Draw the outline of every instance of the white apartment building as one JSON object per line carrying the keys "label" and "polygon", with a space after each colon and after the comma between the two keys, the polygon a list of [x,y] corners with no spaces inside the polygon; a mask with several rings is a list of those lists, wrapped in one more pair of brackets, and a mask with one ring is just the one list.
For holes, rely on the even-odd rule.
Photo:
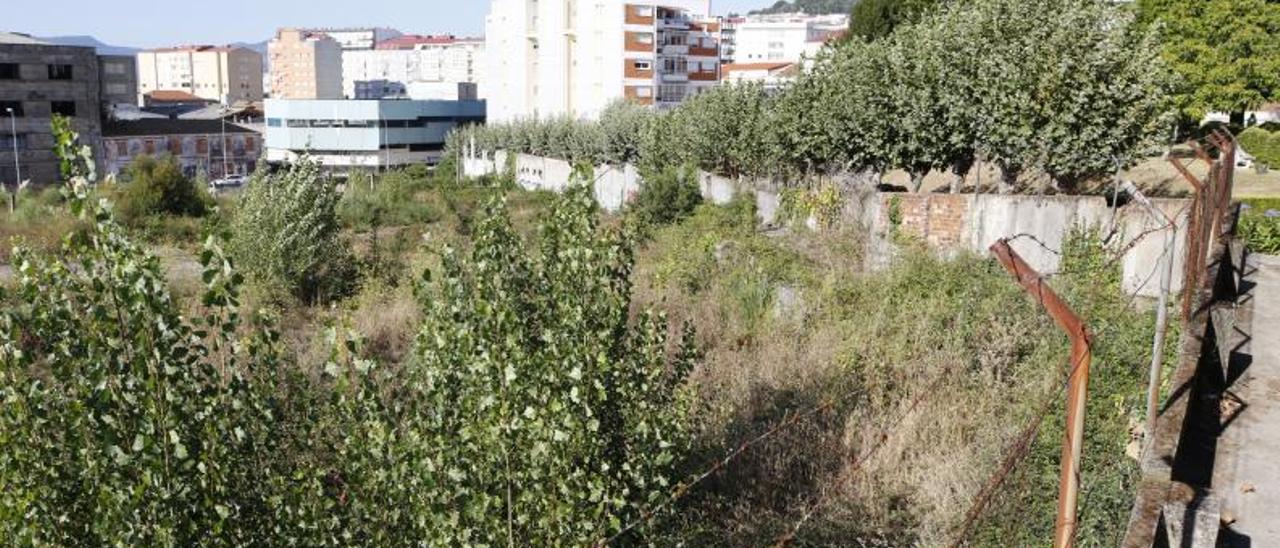
{"label": "white apartment building", "polygon": [[643,0],[492,0],[486,23],[486,54],[490,78],[483,95],[487,98],[490,121],[506,121],[518,118],[565,115],[593,119],[612,101],[623,97],[660,108],[670,107],[720,81],[719,19],[710,17],[710,0],[665,0],[658,2]]}
{"label": "white apartment building", "polygon": [[389,28],[367,27],[369,28],[312,28],[299,30],[313,34],[324,34],[335,40],[343,50],[365,50],[374,49],[379,43],[402,36],[400,31]]}
{"label": "white apartment building", "polygon": [[724,63],[758,63],[799,62],[802,57],[810,59],[830,40],[846,30],[848,25],[848,16],[841,14],[829,15],[775,14],[771,15],[757,15],[726,20],[721,38],[725,41]]}
{"label": "white apartment building", "polygon": [[271,94],[273,99],[343,99],[342,65],[343,53],[341,44],[327,34],[299,29],[284,28],[279,30],[268,46],[271,63]]}
{"label": "white apartment building", "polygon": [[[343,92],[345,97],[353,99],[380,99],[410,90],[424,88],[413,84],[430,83],[454,84],[469,83],[481,88],[484,72],[484,41],[477,39],[459,39],[452,37],[402,36],[381,44],[374,50],[349,50],[343,52]],[[427,99],[416,97],[409,93],[410,98]]]}
{"label": "white apartment building", "polygon": [[138,91],[142,96],[155,91],[184,91],[202,98],[227,104],[239,101],[259,101],[263,99],[263,60],[261,55],[249,49],[240,47],[218,47],[203,45],[148,50],[139,52],[136,57],[138,80]]}

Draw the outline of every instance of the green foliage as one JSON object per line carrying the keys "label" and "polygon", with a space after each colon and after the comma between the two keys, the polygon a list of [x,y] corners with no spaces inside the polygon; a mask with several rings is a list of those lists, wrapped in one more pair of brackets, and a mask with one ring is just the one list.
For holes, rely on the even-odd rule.
{"label": "green foliage", "polygon": [[161,215],[187,216],[202,217],[213,202],[206,190],[183,174],[182,169],[175,158],[169,155],[154,157],[144,155],[133,160],[124,172],[115,196],[116,211],[122,221],[128,224],[135,224],[147,217]]}
{"label": "green foliage", "polygon": [[762,86],[750,83],[731,84],[717,86],[688,99],[669,115],[676,131],[653,132],[651,138],[672,140],[678,156],[665,156],[650,158],[649,168],[660,161],[669,166],[674,159],[694,164],[705,170],[733,177],[749,173],[758,173],[766,170],[769,162],[761,144],[766,128],[766,115],[769,102]]}
{"label": "green foliage", "polygon": [[1250,127],[1239,134],[1237,138],[1244,150],[1254,157],[1256,161],[1280,170],[1280,131],[1269,131],[1260,127]]}
{"label": "green foliage", "polygon": [[354,272],[349,252],[340,235],[336,210],[340,195],[333,180],[321,173],[319,164],[305,158],[273,174],[260,168],[248,186],[232,224],[233,236],[230,251],[251,281],[274,300],[288,294],[305,302],[323,301],[345,294],[352,287]]}
{"label": "green foliage", "polygon": [[859,0],[852,5],[849,28],[850,34],[867,41],[879,39],[892,34],[898,27],[917,21],[940,3],[940,0]]}
{"label": "green foliage", "polygon": [[352,177],[347,183],[342,197],[337,206],[337,213],[343,225],[350,228],[367,229],[383,226],[401,226],[436,222],[441,216],[441,212],[432,204],[424,202],[420,197],[430,191],[434,185],[428,173],[418,167],[387,172],[377,176],[363,174]]}
{"label": "green foliage", "polygon": [[1243,206],[1238,223],[1238,234],[1245,242],[1247,247],[1253,252],[1274,255],[1280,255],[1280,199],[1248,199],[1243,201]]}
{"label": "green foliage", "polygon": [[695,170],[687,168],[667,168],[661,172],[653,174],[646,174],[645,183],[628,206],[628,210],[641,226],[652,227],[678,222],[692,213],[697,206],[703,202]]}
{"label": "green foliage", "polygon": [[72,127],[72,119],[58,114],[54,114],[51,121],[51,129],[54,139],[53,151],[59,159],[59,168],[64,181],[70,181],[73,177],[80,176],[91,183],[96,182],[96,165],[93,159],[92,148],[88,145],[80,144],[79,135]]}
{"label": "green foliage", "polygon": [[848,13],[858,0],[777,0],[773,5],[767,8],[749,11],[750,14],[770,14],[793,13],[801,12],[814,15]]}
{"label": "green foliage", "polygon": [[[1098,239],[1099,230],[1082,230],[1069,236],[1063,246],[1062,274],[1052,283],[1088,326],[1093,353],[1081,474],[1083,478],[1079,506],[1077,544],[1083,546],[1113,546],[1121,543],[1139,479],[1139,463],[1125,455],[1133,427],[1144,419],[1146,366],[1153,330],[1149,317],[1134,310],[1130,299],[1120,290],[1122,277],[1119,264],[1109,258],[1115,253]],[[1024,545],[1040,543],[1052,534],[1056,509],[1056,491],[1065,422],[1064,406],[1057,403],[1042,426],[1028,456],[1008,482],[1012,488],[1006,488],[988,511],[974,540],[977,545]],[[1061,400],[1064,394],[1057,383],[1046,396]],[[1171,363],[1176,353],[1176,345],[1169,345],[1166,361]],[[1063,380],[1069,362],[1063,362],[1058,369]],[[1169,337],[1176,340],[1176,330]]]}
{"label": "green foliage", "polygon": [[595,206],[588,189],[578,184],[562,198],[541,227],[536,249],[521,246],[499,204],[491,205],[469,256],[446,252],[439,277],[423,295],[426,318],[416,352],[423,393],[418,417],[424,461],[414,469],[439,470],[439,479],[418,489],[416,495],[430,509],[450,509],[448,514],[435,513],[430,537],[446,543],[501,544],[586,544],[616,532],[670,492],[673,466],[687,443],[677,391],[692,362],[691,350],[686,346],[670,364],[664,356],[667,329],[662,318],[646,314],[629,327],[631,244],[626,234],[602,234],[596,224]]}
{"label": "green foliage", "polygon": [[206,318],[190,323],[168,292],[158,260],[127,238],[106,209],[91,200],[86,177],[91,171],[72,162],[67,175],[73,180],[67,193],[70,209],[90,226],[86,237],[68,238],[57,258],[19,250],[11,305],[0,310],[0,430],[0,533],[14,545],[150,545],[239,544],[250,540],[237,536],[246,514],[261,502],[262,470],[270,416],[254,388],[274,374],[274,334],[268,327],[241,338],[237,298],[238,279],[213,239],[203,253]]}
{"label": "green foliage", "polygon": [[1242,122],[1245,111],[1276,99],[1280,84],[1280,29],[1280,3],[1264,0],[1141,0],[1138,5],[1142,20],[1154,24],[1162,39],[1164,59],[1179,76],[1177,102],[1183,116],[1192,120],[1201,120],[1210,111],[1228,112],[1240,117],[1237,123]]}
{"label": "green foliage", "polygon": [[649,109],[633,102],[620,99],[608,105],[601,114],[599,124],[604,146],[602,161],[611,164],[635,163],[639,160],[641,151],[641,138],[646,127],[653,115]]}

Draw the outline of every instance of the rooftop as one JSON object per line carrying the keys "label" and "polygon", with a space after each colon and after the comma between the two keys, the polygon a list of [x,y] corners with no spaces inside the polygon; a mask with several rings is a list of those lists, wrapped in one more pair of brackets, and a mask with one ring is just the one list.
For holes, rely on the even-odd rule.
{"label": "rooftop", "polygon": [[198,45],[180,45],[171,47],[147,49],[143,51],[155,53],[188,51],[195,52],[220,52],[231,51],[239,48],[228,46]]}
{"label": "rooftop", "polygon": [[755,63],[732,63],[724,65],[723,69],[726,74],[734,72],[753,71],[768,71],[770,72],[787,69],[795,63],[789,62],[757,62]]}
{"label": "rooftop", "polygon": [[376,49],[385,50],[412,49],[416,46],[421,45],[443,45],[464,42],[470,42],[478,40],[473,38],[459,38],[453,35],[405,35],[382,41],[376,45]]}
{"label": "rooftop", "polygon": [[12,32],[0,31],[0,44],[40,45],[55,45],[50,43],[34,38],[27,34]]}
{"label": "rooftop", "polygon": [[224,124],[219,120],[193,119],[145,118],[136,120],[108,122],[103,128],[102,135],[106,137],[162,136],[173,135],[221,134],[225,125],[226,134],[247,134],[258,133],[250,129],[232,123]]}
{"label": "rooftop", "polygon": [[195,103],[200,102],[207,103],[216,102],[195,95],[189,92],[178,90],[156,90],[145,94],[147,98],[154,102],[171,103]]}

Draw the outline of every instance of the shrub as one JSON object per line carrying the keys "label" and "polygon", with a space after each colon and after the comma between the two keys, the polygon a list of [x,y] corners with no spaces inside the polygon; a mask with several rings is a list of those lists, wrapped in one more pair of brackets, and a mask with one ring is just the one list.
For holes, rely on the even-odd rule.
{"label": "shrub", "polygon": [[1244,150],[1255,158],[1259,162],[1280,170],[1280,131],[1268,131],[1260,127],[1251,127],[1240,133],[1238,139]]}
{"label": "shrub", "polygon": [[202,216],[213,202],[206,191],[184,175],[176,159],[169,155],[154,157],[144,155],[137,158],[126,168],[115,197],[117,212],[123,222],[133,224],[145,217],[155,215]]}
{"label": "shrub", "polygon": [[644,226],[656,226],[670,224],[681,220],[691,214],[702,201],[701,193],[697,180],[697,171],[691,168],[667,168],[662,171],[645,176],[644,181],[629,208],[629,212]]}
{"label": "shrub", "polygon": [[337,207],[338,215],[345,227],[367,229],[383,226],[400,226],[433,222],[439,219],[441,214],[437,204],[425,202],[423,195],[430,189],[431,183],[426,173],[419,169],[411,170],[406,169],[384,173],[370,186],[370,177],[355,177],[348,181],[342,197]]}
{"label": "shrub", "polygon": [[87,238],[66,238],[60,255],[42,256],[20,249],[13,293],[2,299],[13,304],[0,310],[0,431],[0,535],[17,545],[158,545],[241,544],[251,541],[239,534],[264,499],[265,459],[271,456],[271,419],[258,388],[270,385],[276,357],[271,329],[254,329],[241,339],[237,297],[238,278],[214,243],[203,254],[206,316],[194,323],[187,321],[170,295],[158,260],[128,238],[105,210],[90,199],[83,171],[75,171],[70,207],[89,226]]}
{"label": "shrub", "polygon": [[278,299],[284,293],[306,302],[324,301],[343,295],[353,287],[355,269],[347,247],[340,237],[336,208],[340,195],[333,180],[322,174],[317,163],[306,157],[275,174],[259,169],[245,192],[232,224],[233,237],[230,250],[250,279],[272,299]]}
{"label": "shrub", "polygon": [[1259,253],[1276,255],[1280,253],[1280,199],[1250,199],[1244,201],[1239,221],[1238,232],[1250,250]]}

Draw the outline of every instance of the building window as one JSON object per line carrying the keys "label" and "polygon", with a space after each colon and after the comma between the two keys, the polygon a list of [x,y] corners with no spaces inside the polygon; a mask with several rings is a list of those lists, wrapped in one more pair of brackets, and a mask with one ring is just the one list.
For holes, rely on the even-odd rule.
{"label": "building window", "polygon": [[0,101],[0,116],[8,117],[10,115],[9,111],[12,110],[12,116],[17,117],[24,117],[23,103],[19,101]]}
{"label": "building window", "polygon": [[66,64],[50,64],[48,67],[48,78],[51,80],[69,80],[73,79],[73,69],[72,65]]}
{"label": "building window", "polygon": [[76,106],[74,101],[51,101],[51,110],[52,114],[60,115],[70,117],[76,117]]}
{"label": "building window", "polygon": [[653,6],[635,6],[635,12],[637,16],[642,17],[653,17]]}
{"label": "building window", "polygon": [[110,95],[122,95],[128,93],[128,88],[126,84],[118,83],[108,83],[105,87],[106,93]]}
{"label": "building window", "polygon": [[267,122],[268,127],[282,127],[283,125],[282,120],[278,118],[269,118]]}
{"label": "building window", "polygon": [[128,156],[128,145],[127,141],[121,140],[115,143],[116,147],[117,155],[121,157]]}
{"label": "building window", "polygon": [[13,63],[0,63],[0,80],[15,80],[20,79],[20,65]]}
{"label": "building window", "polygon": [[637,42],[639,43],[648,45],[653,43],[653,35],[649,33],[637,33],[635,36]]}
{"label": "building window", "polygon": [[10,152],[14,149],[16,140],[16,148],[19,150],[26,150],[27,146],[26,135],[22,134],[12,135],[0,135],[0,150]]}
{"label": "building window", "polygon": [[103,69],[106,74],[115,75],[121,75],[125,73],[125,67],[123,63],[116,63],[104,63]]}
{"label": "building window", "polygon": [[647,98],[652,97],[652,87],[636,87],[636,96],[642,98]]}
{"label": "building window", "polygon": [[644,60],[646,61],[636,61],[634,64],[635,69],[642,71],[647,71],[652,69],[652,65],[650,61]]}

